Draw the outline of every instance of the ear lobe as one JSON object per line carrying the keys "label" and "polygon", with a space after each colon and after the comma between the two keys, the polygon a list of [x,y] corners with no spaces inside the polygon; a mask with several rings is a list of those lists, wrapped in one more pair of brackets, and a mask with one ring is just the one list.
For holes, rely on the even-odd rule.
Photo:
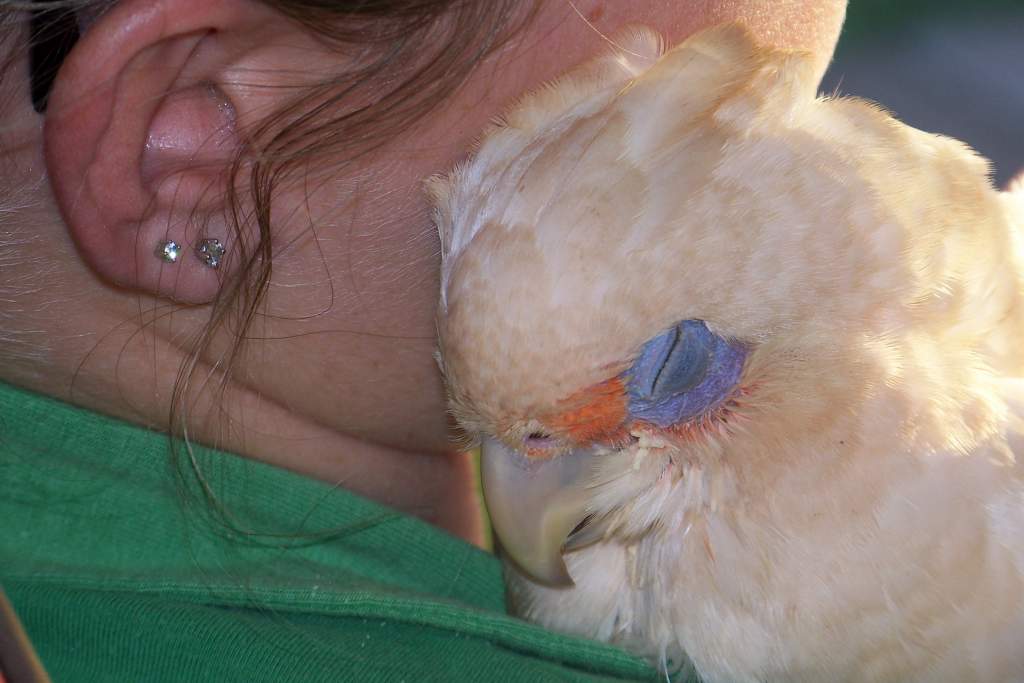
{"label": "ear lobe", "polygon": [[[229,52],[210,45],[251,23],[257,6],[247,0],[124,0],[96,20],[74,48],[55,79],[45,122],[45,158],[58,206],[85,260],[102,278],[114,284],[192,303],[209,302],[217,293],[224,270],[230,268],[230,250],[219,270],[212,269],[190,253],[203,237],[216,238],[230,249],[232,243],[221,202],[225,173],[239,146],[232,103],[216,84]],[[183,248],[177,262],[169,263],[156,256],[157,247],[171,239]]]}

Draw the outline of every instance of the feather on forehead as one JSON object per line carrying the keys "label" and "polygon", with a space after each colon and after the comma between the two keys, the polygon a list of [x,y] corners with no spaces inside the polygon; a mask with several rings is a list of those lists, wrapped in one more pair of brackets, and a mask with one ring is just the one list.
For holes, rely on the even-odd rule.
{"label": "feather on forehead", "polygon": [[[689,259],[735,257],[736,245],[750,240],[742,225],[723,230],[682,207],[706,191],[707,172],[717,164],[730,138],[772,101],[775,88],[788,90],[777,101],[791,107],[793,86],[812,92],[800,77],[811,72],[789,53],[759,52],[744,29],[732,25],[706,30],[665,55],[660,37],[644,29],[631,29],[616,41],[619,48],[523,99],[484,134],[473,157],[446,176],[428,181],[443,249],[439,329],[448,376],[476,397],[503,395],[501,411],[530,412],[616,375],[646,340],[687,317],[715,322],[716,301],[731,283],[718,282],[719,296],[700,296],[712,285],[694,276]],[[658,194],[669,200],[651,201],[652,189],[667,176],[679,185],[677,191]],[[511,381],[516,391],[494,391]],[[690,215],[696,226],[674,218]]]}

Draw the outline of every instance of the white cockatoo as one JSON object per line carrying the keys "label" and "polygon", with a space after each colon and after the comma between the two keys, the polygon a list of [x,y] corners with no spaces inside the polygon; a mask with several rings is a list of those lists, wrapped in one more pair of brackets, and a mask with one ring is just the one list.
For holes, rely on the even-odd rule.
{"label": "white cockatoo", "polygon": [[1024,452],[1021,427],[1024,314],[1021,283],[1024,194],[993,189],[986,162],[958,141],[912,129],[864,100],[816,96],[816,73],[809,55],[757,46],[741,27],[706,29],[665,54],[658,36],[641,28],[616,39],[617,49],[522,100],[485,134],[471,159],[430,185],[443,247],[438,351],[454,417],[482,443],[484,495],[506,555],[511,605],[525,618],[555,629],[620,644],[670,671],[685,664],[709,682],[843,681],[1017,683],[1024,681],[1024,484],[1017,454]]}

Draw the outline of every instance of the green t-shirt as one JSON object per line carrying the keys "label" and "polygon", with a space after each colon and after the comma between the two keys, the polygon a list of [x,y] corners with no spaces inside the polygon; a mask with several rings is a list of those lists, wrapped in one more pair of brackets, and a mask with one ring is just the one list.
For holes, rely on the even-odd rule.
{"label": "green t-shirt", "polygon": [[654,669],[613,647],[547,632],[506,614],[499,562],[494,557],[420,521],[399,514],[340,489],[272,467],[208,449],[195,449],[194,460],[206,485],[205,494],[187,453],[172,459],[167,437],[0,383],[0,580],[55,682],[245,681],[331,681],[559,681],[662,680]]}

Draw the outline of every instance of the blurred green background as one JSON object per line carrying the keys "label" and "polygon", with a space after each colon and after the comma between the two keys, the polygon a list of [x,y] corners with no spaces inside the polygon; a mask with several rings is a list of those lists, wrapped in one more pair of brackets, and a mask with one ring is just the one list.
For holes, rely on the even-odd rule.
{"label": "blurred green background", "polygon": [[922,130],[950,135],[966,142],[994,163],[994,178],[1001,186],[1024,168],[1024,0],[850,0],[847,18],[834,61],[823,82],[821,91],[860,96],[879,102],[900,119]]}

